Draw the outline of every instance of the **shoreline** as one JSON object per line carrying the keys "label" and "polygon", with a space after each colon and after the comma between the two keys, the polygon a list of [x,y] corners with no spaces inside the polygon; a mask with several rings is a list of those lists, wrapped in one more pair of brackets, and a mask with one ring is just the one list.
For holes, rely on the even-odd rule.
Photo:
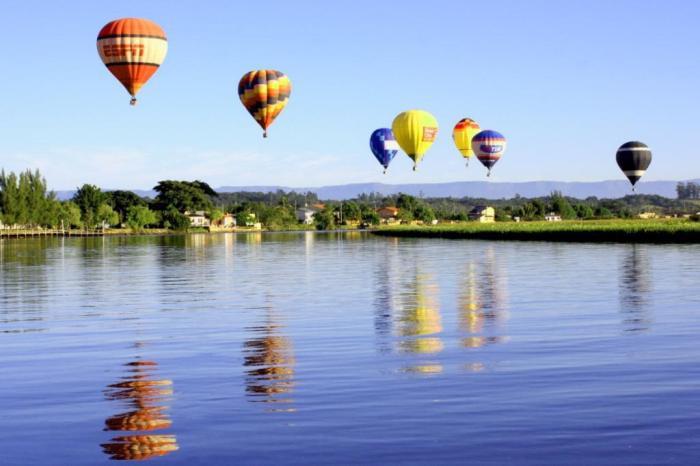
{"label": "shoreline", "polygon": [[632,220],[627,220],[539,222],[469,223],[431,226],[411,225],[385,226],[371,232],[379,236],[413,238],[472,239],[502,241],[538,241],[584,243],[641,243],[664,244],[700,244],[700,222],[693,222],[686,220]]}

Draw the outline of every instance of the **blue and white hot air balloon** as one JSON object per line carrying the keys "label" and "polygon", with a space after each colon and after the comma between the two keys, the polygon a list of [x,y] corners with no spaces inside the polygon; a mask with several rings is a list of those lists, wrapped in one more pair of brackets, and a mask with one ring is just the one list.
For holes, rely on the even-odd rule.
{"label": "blue and white hot air balloon", "polygon": [[391,161],[398,152],[399,147],[390,128],[379,128],[372,133],[370,139],[370,148],[375,157],[384,168],[384,174]]}
{"label": "blue and white hot air balloon", "polygon": [[487,176],[490,176],[491,170],[494,165],[502,156],[506,148],[506,139],[501,133],[491,130],[484,130],[473,136],[471,144],[473,149],[478,159],[488,170]]}

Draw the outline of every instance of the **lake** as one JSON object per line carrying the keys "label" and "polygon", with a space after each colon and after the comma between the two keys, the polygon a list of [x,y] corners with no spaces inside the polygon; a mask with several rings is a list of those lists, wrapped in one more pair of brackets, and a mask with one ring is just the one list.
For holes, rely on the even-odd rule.
{"label": "lake", "polygon": [[380,238],[358,232],[332,233],[301,232],[139,237],[3,240],[0,252],[0,465],[97,465],[117,460],[150,459],[149,464],[698,464],[700,450],[700,245],[563,244],[559,243]]}

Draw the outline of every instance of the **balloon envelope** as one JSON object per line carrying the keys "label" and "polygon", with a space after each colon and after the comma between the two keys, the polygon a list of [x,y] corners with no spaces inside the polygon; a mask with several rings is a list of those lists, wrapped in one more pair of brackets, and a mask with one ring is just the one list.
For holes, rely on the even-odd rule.
{"label": "balloon envelope", "polygon": [[479,125],[473,120],[469,118],[462,118],[455,126],[452,134],[455,145],[464,158],[469,159],[474,153],[471,144],[471,142],[474,136],[481,131]]}
{"label": "balloon envelope", "polygon": [[291,83],[289,79],[284,73],[274,70],[257,70],[246,73],[239,82],[238,91],[239,97],[243,105],[264,130],[263,136],[267,137],[267,129],[288,103],[291,91]]}
{"label": "balloon envelope", "polygon": [[401,113],[394,118],[392,125],[392,131],[400,147],[414,162],[414,171],[417,164],[436,139],[438,130],[438,123],[434,116],[427,112],[422,110],[411,110]]}
{"label": "balloon envelope", "polygon": [[651,150],[643,143],[636,141],[631,141],[622,145],[617,151],[616,156],[616,160],[619,167],[627,177],[633,186],[644,174],[651,162],[652,158]]}
{"label": "balloon envelope", "polygon": [[132,106],[136,101],[136,95],[142,87],[158,69],[164,60],[167,53],[168,45],[164,31],[155,23],[146,19],[134,18],[123,18],[111,22],[104,26],[98,35],[97,42],[98,52],[103,62],[109,70],[122,84],[132,97]]}
{"label": "balloon envelope", "polygon": [[488,174],[490,175],[491,169],[504,153],[506,148],[506,140],[504,136],[497,131],[489,130],[484,130],[475,135],[472,140],[472,148],[478,159],[488,170]]}
{"label": "balloon envelope", "polygon": [[379,128],[372,133],[369,141],[371,151],[379,162],[384,167],[385,171],[398,151],[399,147],[390,128]]}

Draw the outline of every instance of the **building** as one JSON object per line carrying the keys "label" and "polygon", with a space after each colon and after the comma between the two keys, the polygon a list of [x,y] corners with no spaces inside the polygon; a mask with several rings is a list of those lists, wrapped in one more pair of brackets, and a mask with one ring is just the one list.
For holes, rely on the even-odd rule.
{"label": "building", "polygon": [[562,219],[560,215],[553,213],[555,212],[549,212],[551,213],[545,215],[544,219],[549,222],[552,222],[561,221]]}
{"label": "building", "polygon": [[234,216],[230,213],[225,213],[218,221],[212,222],[212,226],[220,228],[232,228],[236,227],[236,221]]}
{"label": "building", "polygon": [[192,212],[187,211],[183,214],[188,217],[190,221],[190,226],[195,227],[210,227],[210,219],[206,216],[206,212],[202,211],[198,211]]}
{"label": "building", "polygon": [[399,208],[388,206],[377,209],[377,212],[380,218],[383,223],[393,223],[397,221],[397,217],[399,212]]}
{"label": "building", "polygon": [[638,214],[638,218],[643,219],[654,219],[658,217],[657,213],[655,212],[642,212]]}
{"label": "building", "polygon": [[491,223],[495,222],[495,208],[488,206],[475,206],[468,214],[468,218],[473,221],[477,221],[481,223]]}
{"label": "building", "polygon": [[296,217],[298,222],[309,225],[314,223],[313,215],[318,211],[318,209],[311,208],[307,207],[303,207],[296,210]]}

